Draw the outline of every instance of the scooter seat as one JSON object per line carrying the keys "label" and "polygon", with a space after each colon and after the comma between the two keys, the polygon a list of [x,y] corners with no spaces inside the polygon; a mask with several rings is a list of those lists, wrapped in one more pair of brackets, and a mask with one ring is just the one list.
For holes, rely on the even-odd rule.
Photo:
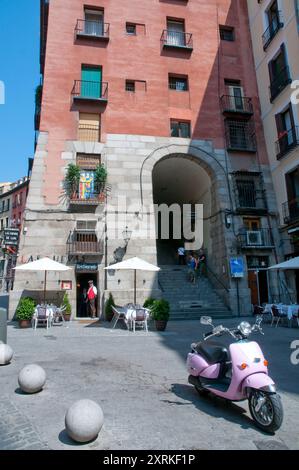
{"label": "scooter seat", "polygon": [[198,343],[195,348],[195,349],[209,364],[213,364],[225,362],[230,361],[230,357],[229,352],[226,346],[218,341],[208,340]]}

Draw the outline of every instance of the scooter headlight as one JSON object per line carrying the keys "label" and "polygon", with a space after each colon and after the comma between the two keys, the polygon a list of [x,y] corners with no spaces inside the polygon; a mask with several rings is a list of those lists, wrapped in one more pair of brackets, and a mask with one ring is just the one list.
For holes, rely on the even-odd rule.
{"label": "scooter headlight", "polygon": [[242,335],[246,337],[248,337],[250,334],[252,330],[251,325],[247,322],[241,322],[238,328]]}

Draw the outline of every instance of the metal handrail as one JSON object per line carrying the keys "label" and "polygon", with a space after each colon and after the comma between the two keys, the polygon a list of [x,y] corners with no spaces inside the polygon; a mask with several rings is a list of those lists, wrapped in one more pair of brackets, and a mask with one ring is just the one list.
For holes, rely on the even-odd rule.
{"label": "metal handrail", "polygon": [[161,41],[163,45],[175,47],[180,47],[192,49],[193,47],[193,38],[192,33],[189,33],[177,31],[169,29],[164,29],[161,36]]}
{"label": "metal handrail", "polygon": [[100,38],[109,38],[110,27],[110,23],[105,23],[101,21],[92,20],[88,20],[78,19],[77,22],[75,29],[75,33],[78,35]]}
{"label": "metal handrail", "polygon": [[206,262],[205,264],[206,268],[208,272],[210,272],[217,281],[226,291],[227,292],[229,292],[229,289],[219,277],[210,267]]}
{"label": "metal handrail", "polygon": [[269,45],[278,32],[283,26],[284,25],[281,11],[277,11],[277,14],[275,18],[273,18],[267,29],[265,31],[262,36],[263,46],[264,50],[266,50]]}
{"label": "metal handrail", "polygon": [[279,72],[271,82],[269,89],[270,91],[270,97],[272,101],[276,98],[285,87],[292,81],[291,78],[290,73],[289,66],[284,66]]}
{"label": "metal handrail", "polygon": [[83,99],[108,100],[108,82],[100,82],[81,80],[75,80],[73,88],[71,93],[74,97]]}
{"label": "metal handrail", "polygon": [[299,145],[299,127],[297,126],[292,126],[291,129],[283,131],[282,132],[279,138],[276,142],[276,153],[277,159],[279,159],[283,156],[285,155],[291,150]]}
{"label": "metal handrail", "polygon": [[237,97],[233,95],[222,95],[220,99],[222,107],[223,112],[227,111],[237,113],[248,113],[252,114],[253,110],[252,99],[247,97]]}

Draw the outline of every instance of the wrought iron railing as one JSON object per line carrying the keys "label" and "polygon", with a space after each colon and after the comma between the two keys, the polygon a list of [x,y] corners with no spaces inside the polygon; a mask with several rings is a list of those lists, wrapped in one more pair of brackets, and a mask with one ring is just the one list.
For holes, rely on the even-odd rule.
{"label": "wrought iron railing", "polygon": [[99,142],[100,140],[100,129],[99,125],[79,124],[78,129],[78,140],[81,141],[91,142],[91,141],[95,142]]}
{"label": "wrought iron railing", "polygon": [[265,191],[261,189],[255,189],[255,188],[245,184],[237,184],[236,193],[236,205],[237,209],[246,209],[250,210],[259,209],[266,209]]}
{"label": "wrought iron railing", "polygon": [[298,220],[299,218],[299,197],[290,200],[286,202],[282,205],[284,222],[285,223],[287,224]]}
{"label": "wrought iron railing", "polygon": [[263,228],[255,230],[249,230],[245,228],[239,233],[238,237],[241,248],[251,249],[262,248],[273,248],[274,246],[272,231],[269,229]]}
{"label": "wrought iron railing", "polygon": [[222,111],[223,112],[248,114],[252,115],[253,114],[253,110],[252,99],[247,97],[239,97],[231,95],[223,95],[220,100],[221,101]]}
{"label": "wrought iron railing", "polygon": [[284,89],[285,89],[287,85],[291,83],[292,81],[290,74],[289,66],[285,66],[274,76],[271,82],[269,90],[270,90],[270,98],[272,102]]}
{"label": "wrought iron railing", "polygon": [[76,99],[87,100],[91,100],[108,101],[108,82],[97,82],[91,81],[75,80],[74,85],[72,91],[72,96]]}
{"label": "wrought iron railing", "polygon": [[293,149],[299,145],[299,129],[297,126],[293,126],[290,130],[286,131],[282,131],[278,140],[276,143],[276,151],[277,159],[281,158]]}
{"label": "wrought iron railing", "polygon": [[169,30],[163,30],[162,34],[161,39],[162,46],[170,47],[174,47],[185,48],[191,50],[193,49],[193,38],[192,33],[189,33],[171,30],[167,29]]}
{"label": "wrought iron railing", "polygon": [[109,23],[105,23],[101,21],[90,20],[86,20],[78,19],[75,29],[75,33],[77,37],[83,36],[87,36],[93,38],[104,39],[109,40],[110,25]]}
{"label": "wrought iron railing", "polygon": [[105,184],[98,184],[86,183],[80,182],[78,187],[73,190],[71,189],[67,191],[70,193],[70,204],[87,205],[98,205],[101,203],[105,202],[106,194],[106,189]]}
{"label": "wrought iron railing", "polygon": [[253,125],[246,121],[225,120],[225,124],[226,132],[225,131],[227,146],[228,150],[256,152],[256,139]]}
{"label": "wrought iron railing", "polygon": [[272,20],[268,27],[265,31],[262,36],[263,46],[264,50],[266,50],[278,32],[284,25],[282,15],[280,11],[278,11],[276,15]]}
{"label": "wrought iron railing", "polygon": [[104,251],[104,245],[102,240],[98,241],[97,236],[95,232],[73,231],[75,232],[71,232],[68,241],[68,251],[69,255],[87,255],[85,254],[94,255],[102,255]]}

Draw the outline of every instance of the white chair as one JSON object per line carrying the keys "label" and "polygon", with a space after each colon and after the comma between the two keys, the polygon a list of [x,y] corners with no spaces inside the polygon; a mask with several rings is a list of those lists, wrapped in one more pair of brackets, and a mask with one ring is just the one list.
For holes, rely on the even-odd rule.
{"label": "white chair", "polygon": [[51,315],[49,315],[47,314],[47,310],[45,307],[37,306],[36,313],[33,318],[32,320],[33,322],[33,327],[36,331],[38,324],[46,325],[46,327],[48,330],[51,325]]}
{"label": "white chair", "polygon": [[136,330],[136,325],[144,328],[147,333],[148,331],[148,324],[147,326],[148,315],[147,311],[145,309],[141,308],[142,309],[136,309],[136,311],[135,315],[133,315],[131,319],[132,323],[132,328],[134,333]]}

